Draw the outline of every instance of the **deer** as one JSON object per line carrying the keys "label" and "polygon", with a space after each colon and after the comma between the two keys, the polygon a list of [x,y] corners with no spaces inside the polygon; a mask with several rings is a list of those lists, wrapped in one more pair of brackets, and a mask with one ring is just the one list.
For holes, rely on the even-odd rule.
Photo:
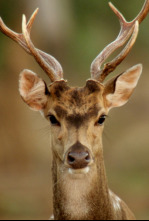
{"label": "deer", "polygon": [[[64,78],[63,74],[63,70],[59,62],[52,56],[36,48],[33,43],[30,37],[32,26],[39,10],[40,9],[36,9],[28,23],[25,15],[23,15],[22,24],[22,33],[16,33],[7,27],[0,17],[0,30],[7,36],[16,42],[28,53],[34,57],[36,61],[45,72],[51,80],[51,84],[48,86],[45,81],[32,71],[28,70],[23,70],[20,75],[19,82],[19,92],[24,102],[34,111],[38,111],[49,121],[50,133],[50,146],[52,150],[53,160],[52,166],[53,182],[53,215],[50,220],[135,220],[135,216],[124,202],[109,189],[104,161],[102,137],[105,121],[110,110],[116,107],[120,107],[127,103],[133,92],[136,87],[142,73],[143,67],[141,64],[136,65],[109,80],[107,78],[127,56],[135,44],[139,30],[139,25],[146,17],[149,11],[149,0],[146,0],[141,11],[133,21],[128,22],[115,6],[111,2],[109,5],[120,21],[121,29],[117,38],[111,43],[104,48],[91,64],[91,78],[87,80],[84,87],[70,87]],[[116,50],[124,45],[124,49],[112,60],[106,63],[106,61]]]}

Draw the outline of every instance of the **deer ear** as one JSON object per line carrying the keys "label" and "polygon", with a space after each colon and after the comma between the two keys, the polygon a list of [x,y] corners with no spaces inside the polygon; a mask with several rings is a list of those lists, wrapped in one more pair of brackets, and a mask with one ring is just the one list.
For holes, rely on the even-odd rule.
{"label": "deer ear", "polygon": [[124,105],[128,101],[134,90],[137,85],[137,84],[142,72],[142,65],[137,65],[115,78],[108,82],[107,83],[105,86],[104,94],[103,94],[105,101],[106,106],[109,110],[115,107],[119,107]]}
{"label": "deer ear", "polygon": [[46,85],[45,82],[34,73],[28,70],[24,70],[20,75],[19,88],[20,94],[24,101],[35,111],[40,111],[44,109],[47,103],[47,92],[48,90]]}

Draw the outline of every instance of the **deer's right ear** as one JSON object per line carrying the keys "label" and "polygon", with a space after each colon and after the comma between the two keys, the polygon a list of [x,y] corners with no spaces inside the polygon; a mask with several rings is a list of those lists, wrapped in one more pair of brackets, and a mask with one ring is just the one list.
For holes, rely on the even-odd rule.
{"label": "deer's right ear", "polygon": [[117,107],[124,106],[122,105],[126,104],[133,92],[137,84],[142,72],[142,65],[140,64],[141,65],[136,65],[117,77],[107,82],[107,83],[105,86],[104,95],[106,106],[108,109],[109,110],[112,108]]}
{"label": "deer's right ear", "polygon": [[28,70],[24,70],[20,75],[19,88],[20,94],[24,101],[35,111],[40,111],[44,109],[47,103],[47,92],[48,90],[46,85],[45,82],[34,73]]}

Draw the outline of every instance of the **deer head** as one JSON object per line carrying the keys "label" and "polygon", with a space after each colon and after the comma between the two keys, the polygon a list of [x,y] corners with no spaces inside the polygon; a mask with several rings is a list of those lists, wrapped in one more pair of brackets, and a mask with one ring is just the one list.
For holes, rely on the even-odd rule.
{"label": "deer head", "polygon": [[[32,55],[45,72],[48,75],[52,82],[49,86],[39,77],[31,71],[25,70],[20,74],[19,89],[21,96],[31,109],[35,111],[40,111],[49,122],[51,137],[51,146],[53,151],[54,163],[58,174],[62,173],[72,176],[76,174],[84,174],[91,173],[97,169],[97,162],[103,159],[102,138],[104,123],[109,112],[112,108],[122,106],[127,103],[135,88],[142,72],[142,65],[140,64],[133,67],[105,83],[104,82],[107,76],[116,69],[116,68],[126,57],[132,48],[136,40],[139,29],[139,25],[144,19],[148,13],[149,9],[149,0],[146,0],[143,8],[139,15],[131,22],[127,22],[121,13],[110,3],[110,6],[119,19],[120,21],[121,29],[118,37],[101,52],[93,62],[91,66],[91,79],[87,80],[86,85],[81,88],[76,87],[72,88],[68,84],[63,78],[63,71],[61,66],[57,60],[51,56],[41,51],[34,46],[30,38],[30,34],[32,26],[38,11],[38,8],[34,13],[27,24],[25,15],[23,15],[22,30],[22,34],[17,34],[8,28],[1,19],[0,22],[0,28],[3,33],[21,45],[28,53]],[[108,63],[104,64],[108,57],[115,51],[126,44],[125,47],[118,56]],[[103,69],[101,67],[104,63]]]}

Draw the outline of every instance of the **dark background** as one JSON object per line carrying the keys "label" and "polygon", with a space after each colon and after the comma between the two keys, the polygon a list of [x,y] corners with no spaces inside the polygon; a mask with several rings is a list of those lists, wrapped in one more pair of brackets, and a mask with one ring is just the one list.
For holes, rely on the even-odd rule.
{"label": "dark background", "polygon": [[[18,85],[19,73],[24,69],[28,68],[39,74],[45,80],[49,83],[49,79],[45,75],[41,69],[36,63],[33,58],[26,54],[20,47],[0,33],[0,219],[48,219],[52,212],[51,163],[51,152],[49,144],[49,130],[48,123],[39,114],[30,110],[23,102],[20,97],[18,90]],[[34,25],[32,35],[33,41],[37,47],[49,53],[57,58],[63,66],[65,78],[69,80],[70,85],[81,86],[85,84],[86,79],[90,78],[90,64],[100,51],[109,43],[114,40],[119,31],[119,23],[116,17],[108,6],[108,1],[91,0],[32,0],[28,1],[22,0],[0,0],[0,15],[4,20],[7,25],[17,32],[21,32],[21,23],[22,13],[26,14],[28,18],[37,7],[41,9]],[[138,86],[129,103],[122,108],[112,110],[106,123],[104,135],[104,142],[105,160],[110,188],[120,196],[129,206],[134,212],[138,219],[149,219],[149,213],[149,114],[149,23],[149,16],[141,25],[139,37],[134,48],[122,65],[118,67],[114,74],[119,74],[125,70],[138,63],[142,63],[144,67],[144,71]],[[111,0],[128,20],[132,20],[139,12],[144,2],[143,0]]]}

